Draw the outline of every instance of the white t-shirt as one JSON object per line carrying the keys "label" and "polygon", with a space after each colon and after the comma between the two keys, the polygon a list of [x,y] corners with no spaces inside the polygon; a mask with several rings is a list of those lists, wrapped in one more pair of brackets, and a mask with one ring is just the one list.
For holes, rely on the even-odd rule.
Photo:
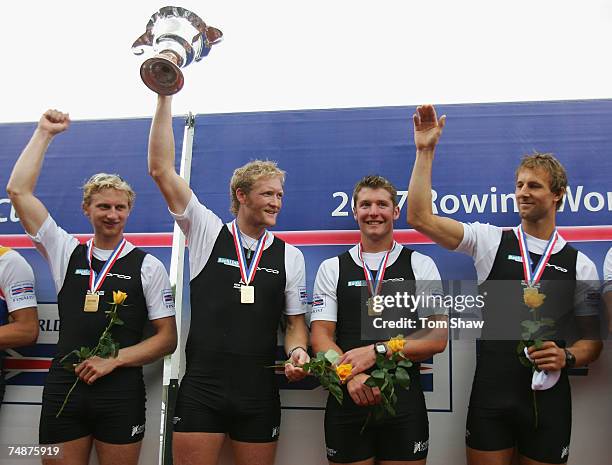
{"label": "white t-shirt", "polygon": [[38,306],[35,294],[35,284],[34,275],[31,267],[20,254],[13,250],[11,250],[0,255],[0,297],[6,302],[9,313],[20,309],[34,307]]}
{"label": "white t-shirt", "polygon": [[[339,257],[334,257],[324,261],[319,267],[315,281],[313,295],[313,302],[317,303],[311,315],[311,322],[319,320],[336,322],[338,313],[337,290],[339,275]],[[427,256],[413,251],[411,258],[411,264],[415,279],[417,295],[433,295],[442,294],[441,278],[438,270],[433,260]],[[363,258],[370,270],[377,270],[386,251],[375,253],[362,253]],[[395,243],[387,260],[387,267],[392,266],[398,258],[403,248],[401,244]],[[428,317],[435,313],[445,314],[445,309],[435,309],[430,307],[426,309],[418,308],[417,311],[420,317]],[[357,266],[363,267],[358,254],[358,246],[356,245],[349,250],[351,257]]]}
{"label": "white t-shirt", "polygon": [[[59,293],[63,285],[71,255],[79,244],[78,240],[57,225],[53,218],[49,215],[35,236],[30,236],[34,242],[37,249],[49,264],[57,293]],[[141,268],[141,279],[143,291],[147,306],[149,320],[158,319],[175,315],[174,301],[168,297],[172,295],[170,282],[164,265],[156,257],[146,253]],[[100,249],[94,246],[93,255],[97,260],[106,261],[114,251]],[[128,241],[118,258],[124,257],[136,247]]]}
{"label": "white t-shirt", "polygon": [[603,280],[604,278],[603,293],[612,292],[612,247],[608,251],[604,261],[603,270]]}
{"label": "white t-shirt", "polygon": [[[212,252],[219,233],[223,227],[227,227],[233,236],[231,223],[224,224],[217,215],[200,203],[193,191],[190,200],[184,212],[180,214],[170,212],[186,237],[189,250],[190,281],[196,278],[204,268]],[[288,315],[306,314],[305,262],[302,252],[291,244],[286,244],[285,251],[285,269],[286,275],[285,298],[285,308],[284,313]],[[241,234],[247,239],[242,241],[244,246],[252,250],[256,247],[257,239]],[[271,232],[267,231],[265,250],[271,246],[275,238]]]}
{"label": "white t-shirt", "polygon": [[[474,260],[479,285],[485,281],[491,272],[501,240],[503,229],[489,224],[476,222],[477,223],[463,223],[464,232],[463,239],[456,250],[471,256]],[[597,302],[592,296],[597,293],[599,278],[595,264],[582,252],[578,251],[575,274],[576,284],[576,290],[574,300],[574,310],[576,315],[585,316],[598,314]],[[529,251],[539,255],[543,254],[548,242],[525,233]],[[552,251],[553,255],[561,251],[567,243],[560,235]],[[518,238],[518,227],[513,227],[513,232]],[[553,266],[551,263],[546,266]]]}

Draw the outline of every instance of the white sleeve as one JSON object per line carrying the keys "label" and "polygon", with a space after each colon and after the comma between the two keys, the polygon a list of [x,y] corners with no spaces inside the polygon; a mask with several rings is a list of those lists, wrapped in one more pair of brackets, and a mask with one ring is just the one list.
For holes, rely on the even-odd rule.
{"label": "white sleeve", "polygon": [[491,271],[500,242],[503,229],[486,223],[475,223],[462,223],[464,229],[463,240],[455,250],[469,255],[473,258],[478,278],[479,284],[487,278]]}
{"label": "white sleeve", "polygon": [[[416,296],[444,296],[443,288],[440,275],[436,265],[431,257],[413,251],[411,258],[411,263],[415,278],[415,282],[416,286],[415,290]],[[448,313],[446,309],[443,305],[437,305],[437,303],[442,304],[442,299],[437,300],[433,300],[434,305],[422,305],[417,308],[417,312],[419,316],[425,318],[434,315],[443,315]],[[424,302],[429,302],[426,298]]]}
{"label": "white sleeve", "polygon": [[320,266],[317,273],[314,286],[312,308],[310,322],[320,320],[337,322],[337,287],[339,275],[339,260],[337,256],[324,261]]}
{"label": "white sleeve", "polygon": [[35,284],[34,275],[32,269],[22,256],[12,250],[0,257],[0,286],[6,302],[9,313],[23,308],[36,307],[37,303],[35,292]]}
{"label": "white sleeve", "polygon": [[79,241],[56,224],[52,217],[49,215],[35,236],[30,236],[34,243],[36,248],[47,261],[49,263],[57,294],[61,290],[70,259],[75,248],[79,245]]}
{"label": "white sleeve", "polygon": [[600,312],[600,282],[596,266],[586,255],[578,251],[576,266],[576,285],[574,299],[574,312],[576,316],[587,316],[598,315]]}
{"label": "white sleeve", "polygon": [[612,248],[610,248],[605,258],[603,268],[603,279],[604,281],[602,293],[612,292]]}
{"label": "white sleeve", "polygon": [[305,262],[304,257],[301,251],[295,247],[289,244],[285,244],[286,249],[285,254],[286,285],[285,290],[285,309],[284,313],[287,315],[297,315],[306,313],[306,309],[307,297],[305,283]]}
{"label": "white sleeve", "polygon": [[168,275],[164,266],[157,258],[147,253],[144,259],[141,270],[141,279],[148,312],[148,316],[149,320],[157,319],[175,315],[175,307],[173,294]]}
{"label": "white sleeve", "polygon": [[171,211],[169,211],[186,237],[189,253],[190,279],[194,279],[201,272],[210,256],[219,232],[223,226],[222,220],[215,214],[199,202],[196,195],[192,192],[190,200],[185,210],[182,214],[177,214]]}

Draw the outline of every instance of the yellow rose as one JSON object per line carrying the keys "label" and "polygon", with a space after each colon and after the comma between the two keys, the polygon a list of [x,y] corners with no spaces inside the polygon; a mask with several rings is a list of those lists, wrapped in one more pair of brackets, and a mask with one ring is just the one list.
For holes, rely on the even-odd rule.
{"label": "yellow rose", "polygon": [[402,351],[406,342],[407,341],[403,338],[404,337],[398,336],[391,339],[387,342],[387,346],[391,351],[393,353],[397,352]]}
{"label": "yellow rose", "polygon": [[336,367],[336,372],[342,384],[343,383],[344,383],[349,376],[351,375],[352,371],[352,364],[342,364]]}
{"label": "yellow rose", "polygon": [[122,305],[124,301],[125,301],[127,297],[127,293],[126,293],[122,291],[113,291],[113,304],[120,305]]}
{"label": "yellow rose", "polygon": [[524,297],[523,295],[525,305],[533,309],[540,307],[544,302],[546,295],[542,293],[539,293],[538,289],[534,288],[525,288],[524,291]]}

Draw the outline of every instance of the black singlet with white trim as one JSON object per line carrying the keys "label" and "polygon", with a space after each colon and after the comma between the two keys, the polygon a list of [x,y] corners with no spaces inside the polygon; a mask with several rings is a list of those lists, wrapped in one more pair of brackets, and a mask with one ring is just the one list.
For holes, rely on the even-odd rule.
{"label": "black singlet with white trim", "polygon": [[[502,233],[501,239],[492,268],[487,278],[479,287],[479,293],[486,296],[483,312],[484,324],[480,352],[488,352],[512,354],[515,360],[517,340],[521,339],[521,321],[532,319],[532,314],[523,301],[523,264],[516,259],[520,254],[518,239],[512,230],[507,230]],[[555,331],[557,335],[569,336],[574,326],[574,297],[576,286],[576,267],[578,252],[567,243],[559,252],[552,254],[541,278],[539,292],[544,293],[546,297],[543,304],[538,310],[540,318],[552,318],[555,322]],[[530,252],[532,263],[538,263],[541,256]],[[559,345],[565,345],[564,341],[559,341]],[[517,336],[510,341],[510,336]]]}
{"label": "black singlet with white trim", "polygon": [[[105,312],[109,310],[113,297],[113,291],[122,291],[127,293],[126,306],[119,308],[119,316],[125,325],[115,326],[112,330],[113,339],[119,343],[121,348],[128,347],[141,342],[145,325],[148,320],[148,313],[141,280],[141,269],[146,253],[137,248],[116,261],[100,288],[105,294],[100,296],[98,312],[84,312],[84,303],[89,284],[89,267],[86,256],[87,246],[82,244],[75,248],[71,256],[62,287],[58,295],[58,305],[60,321],[60,331],[56,357],[53,360],[46,384],[74,383],[74,374],[68,372],[57,363],[64,355],[82,346],[95,347],[108,322]],[[97,380],[96,385],[99,390],[107,386],[111,388],[119,386],[125,387],[142,385],[142,367],[122,367]],[[100,271],[104,263],[94,257],[92,265],[96,272]]]}
{"label": "black singlet with white trim", "polygon": [[[362,267],[357,265],[348,251],[339,256],[339,273],[337,285],[337,296],[338,310],[336,326],[336,344],[345,352],[354,348],[378,342],[373,340],[364,340],[361,336],[362,313],[366,311],[364,297],[364,287],[351,286],[347,283],[364,280],[364,272]],[[386,268],[384,280],[403,278],[406,283],[406,292],[415,293],[415,277],[411,262],[412,250],[404,247],[395,262]],[[419,385],[419,364],[415,363],[409,371],[415,387]],[[397,394],[403,390],[396,390]],[[371,271],[376,274],[376,269]],[[400,400],[404,397],[400,395]]]}
{"label": "black singlet with white trim", "polygon": [[[277,331],[285,306],[286,271],[285,266],[285,242],[275,237],[272,243],[262,254],[255,277],[251,283],[255,289],[255,303],[243,305],[240,301],[240,286],[241,278],[233,238],[227,227],[223,226],[219,233],[210,256],[204,268],[191,282],[191,324],[186,349],[187,372],[199,375],[213,374],[218,363],[210,364],[216,356],[235,356],[236,363],[255,364],[261,368],[274,362],[277,344]],[[268,369],[269,374],[273,378],[273,370]]]}

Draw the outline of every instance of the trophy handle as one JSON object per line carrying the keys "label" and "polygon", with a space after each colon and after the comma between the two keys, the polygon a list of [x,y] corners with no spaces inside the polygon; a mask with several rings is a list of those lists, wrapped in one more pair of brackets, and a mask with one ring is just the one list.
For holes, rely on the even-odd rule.
{"label": "trophy handle", "polygon": [[132,52],[136,55],[142,55],[145,51],[145,47],[152,46],[152,33],[148,30],[140,36],[132,45]]}

